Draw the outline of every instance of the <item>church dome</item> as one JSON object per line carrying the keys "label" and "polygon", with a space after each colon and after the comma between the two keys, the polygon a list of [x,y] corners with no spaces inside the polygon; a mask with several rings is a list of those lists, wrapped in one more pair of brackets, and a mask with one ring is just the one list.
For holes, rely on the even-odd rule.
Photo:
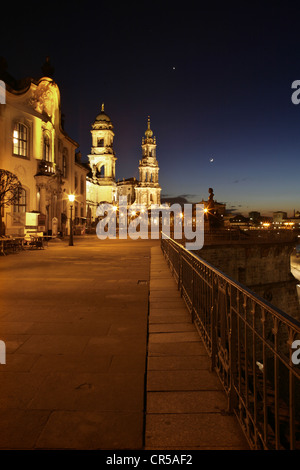
{"label": "church dome", "polygon": [[102,104],[101,113],[96,116],[95,123],[99,123],[104,122],[108,124],[112,124],[110,117],[104,112],[104,104]]}

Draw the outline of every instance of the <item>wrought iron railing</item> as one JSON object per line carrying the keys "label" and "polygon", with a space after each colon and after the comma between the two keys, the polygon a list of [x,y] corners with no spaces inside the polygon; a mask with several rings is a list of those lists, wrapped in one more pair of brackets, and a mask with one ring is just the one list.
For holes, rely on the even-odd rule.
{"label": "wrought iron railing", "polygon": [[42,175],[51,176],[55,174],[56,172],[56,164],[53,162],[48,161],[44,160],[39,160],[38,163],[37,171],[37,175]]}
{"label": "wrought iron railing", "polygon": [[300,323],[275,307],[242,285],[235,281],[170,238],[163,235],[161,239],[162,251],[177,282],[178,287],[211,359],[211,368],[217,372],[228,397],[228,413],[235,413],[252,449],[300,449],[300,365],[295,363],[295,349],[291,349],[295,341],[300,339]]}

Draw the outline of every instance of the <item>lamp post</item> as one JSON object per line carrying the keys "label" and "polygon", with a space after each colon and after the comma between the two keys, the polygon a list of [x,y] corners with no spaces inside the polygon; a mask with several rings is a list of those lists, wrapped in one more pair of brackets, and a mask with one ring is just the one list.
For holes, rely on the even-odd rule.
{"label": "lamp post", "polygon": [[73,203],[75,199],[75,195],[71,194],[67,196],[69,197],[68,198],[70,203],[70,233],[69,242],[69,246],[73,246],[73,229],[72,212],[73,207],[72,203]]}

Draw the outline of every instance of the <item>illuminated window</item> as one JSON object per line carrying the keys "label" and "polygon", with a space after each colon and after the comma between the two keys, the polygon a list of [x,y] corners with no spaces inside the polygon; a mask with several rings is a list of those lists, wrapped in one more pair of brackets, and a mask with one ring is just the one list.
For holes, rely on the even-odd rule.
{"label": "illuminated window", "polygon": [[13,212],[16,213],[22,213],[26,212],[26,190],[23,188],[19,188],[18,191],[18,196],[16,201],[13,207]]}
{"label": "illuminated window", "polygon": [[27,127],[23,124],[19,123],[16,123],[14,127],[13,134],[13,151],[14,155],[18,155],[20,156],[27,157],[28,155],[28,131]]}
{"label": "illuminated window", "polygon": [[50,150],[50,139],[48,134],[44,134],[43,149],[43,159],[46,161],[51,161]]}

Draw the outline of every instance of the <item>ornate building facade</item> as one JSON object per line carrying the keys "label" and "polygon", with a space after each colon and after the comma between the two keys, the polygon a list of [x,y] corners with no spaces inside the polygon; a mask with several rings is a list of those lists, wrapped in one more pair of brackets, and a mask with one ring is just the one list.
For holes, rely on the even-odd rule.
{"label": "ornate building facade", "polygon": [[142,141],[142,158],[139,162],[139,182],[135,189],[135,196],[136,194],[135,203],[138,204],[143,204],[149,207],[153,204],[157,204],[160,205],[160,195],[161,189],[159,185],[159,171],[158,162],[156,158],[156,139],[153,135],[153,132],[150,127],[150,117],[148,117],[148,126]]}
{"label": "ornate building facade", "polygon": [[96,217],[96,210],[99,204],[104,202],[111,203],[117,200],[117,188],[115,176],[115,169],[116,159],[113,147],[113,143],[114,135],[112,122],[108,115],[104,112],[104,104],[102,104],[101,112],[96,117],[91,129],[92,143],[91,153],[88,157],[90,171],[87,177],[86,198],[89,218],[90,216],[93,221]]}
{"label": "ornate building facade", "polygon": [[102,108],[100,113],[96,118],[91,130],[92,138],[92,145],[91,154],[88,155],[90,171],[87,178],[87,210],[88,216],[92,221],[97,218],[96,213],[97,208],[100,203],[117,203],[120,196],[126,196],[128,205],[137,204],[141,204],[150,207],[152,203],[160,205],[160,195],[161,189],[159,185],[159,169],[158,162],[156,158],[156,140],[151,129],[149,116],[145,135],[142,139],[142,158],[139,162],[139,181],[135,178],[130,178],[116,181],[115,175],[116,157],[113,148],[113,141],[114,135],[112,122],[110,118],[104,111],[104,106],[102,103]]}
{"label": "ornate building facade", "polygon": [[67,223],[69,216],[69,207],[68,194],[75,194],[75,216],[84,218],[86,214],[86,179],[87,169],[81,164],[79,156],[75,154],[78,144],[66,134],[63,128],[61,116],[60,95],[59,88],[52,78],[44,76],[38,80],[28,79],[20,86],[12,86],[6,80],[6,104],[0,104],[0,168],[10,171],[17,176],[22,186],[19,193],[19,200],[12,206],[2,209],[2,219],[5,225],[7,234],[18,234],[23,235],[29,220],[28,214],[37,214],[38,230],[47,233],[66,231]]}

